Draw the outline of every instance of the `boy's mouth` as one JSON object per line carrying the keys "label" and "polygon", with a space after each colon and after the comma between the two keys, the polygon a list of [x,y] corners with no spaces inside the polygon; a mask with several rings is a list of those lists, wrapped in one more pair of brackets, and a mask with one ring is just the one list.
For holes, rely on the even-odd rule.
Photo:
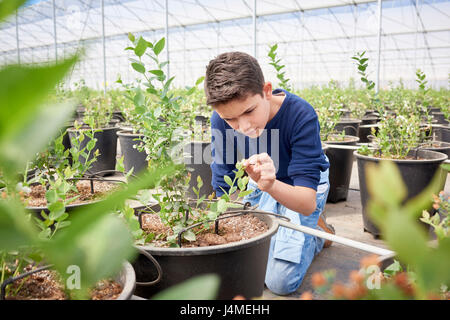
{"label": "boy's mouth", "polygon": [[245,133],[245,135],[250,137],[257,136],[258,136],[258,129],[254,129],[254,130],[249,131]]}

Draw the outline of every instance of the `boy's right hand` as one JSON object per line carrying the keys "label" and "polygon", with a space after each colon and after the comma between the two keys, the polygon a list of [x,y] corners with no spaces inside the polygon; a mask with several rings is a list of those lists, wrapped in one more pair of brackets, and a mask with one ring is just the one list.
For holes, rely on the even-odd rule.
{"label": "boy's right hand", "polygon": [[244,161],[245,170],[251,179],[257,183],[258,187],[261,191],[269,191],[273,185],[276,179],[276,170],[273,162],[270,156],[266,152],[261,154],[253,155],[248,159]]}

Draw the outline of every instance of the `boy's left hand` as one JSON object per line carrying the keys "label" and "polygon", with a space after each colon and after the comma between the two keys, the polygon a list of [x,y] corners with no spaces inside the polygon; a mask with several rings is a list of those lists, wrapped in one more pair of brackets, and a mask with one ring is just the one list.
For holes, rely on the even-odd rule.
{"label": "boy's left hand", "polygon": [[276,179],[276,172],[274,164],[270,156],[266,153],[254,155],[244,161],[245,171],[248,173],[249,177],[257,183],[258,187],[261,191],[266,191],[270,190],[274,183]]}

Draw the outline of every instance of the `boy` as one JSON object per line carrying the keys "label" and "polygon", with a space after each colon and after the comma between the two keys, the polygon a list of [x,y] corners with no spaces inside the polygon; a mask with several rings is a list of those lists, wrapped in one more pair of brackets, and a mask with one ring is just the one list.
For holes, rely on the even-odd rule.
{"label": "boy", "polygon": [[[244,199],[254,205],[259,203],[259,209],[287,216],[294,223],[320,229],[333,234],[335,230],[320,217],[325,205],[329,190],[328,175],[329,164],[321,146],[318,118],[314,110],[307,102],[295,95],[280,89],[272,91],[271,82],[265,82],[261,69],[256,59],[249,55],[241,52],[227,52],[210,61],[207,67],[205,79],[205,91],[208,105],[212,106],[214,111],[211,118],[212,134],[212,184],[218,197],[224,194],[221,188],[228,191],[229,187],[224,180],[224,174],[234,178],[235,164],[239,158],[246,158],[244,165],[250,180],[248,188],[255,191]],[[319,238],[281,227],[271,241],[265,283],[270,290],[279,295],[291,294],[299,287],[308,268],[316,254],[332,243]]]}

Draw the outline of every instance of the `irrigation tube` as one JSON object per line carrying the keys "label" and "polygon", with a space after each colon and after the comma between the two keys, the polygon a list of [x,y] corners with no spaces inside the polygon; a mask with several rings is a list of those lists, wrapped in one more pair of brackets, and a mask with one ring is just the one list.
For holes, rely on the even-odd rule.
{"label": "irrigation tube", "polygon": [[322,231],[304,226],[294,224],[277,218],[279,225],[288,228],[318,237],[338,243],[354,248],[358,249],[379,255],[383,256],[386,255],[393,255],[396,253],[390,250],[385,249],[364,243],[342,237]]}

